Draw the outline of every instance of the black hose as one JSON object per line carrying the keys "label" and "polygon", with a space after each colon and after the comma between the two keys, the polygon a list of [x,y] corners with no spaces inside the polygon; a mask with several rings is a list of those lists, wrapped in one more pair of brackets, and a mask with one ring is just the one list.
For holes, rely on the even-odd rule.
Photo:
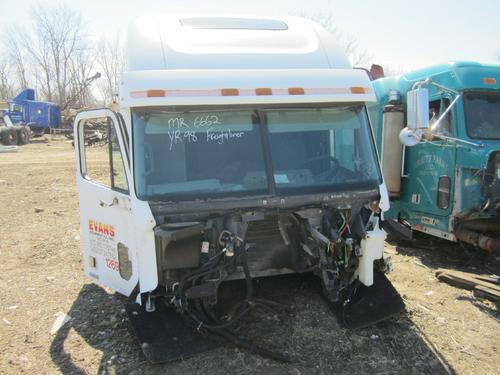
{"label": "black hose", "polygon": [[[261,299],[253,299],[253,283],[247,261],[246,250],[243,246],[239,246],[235,255],[228,263],[218,266],[221,259],[220,255],[225,253],[221,252],[198,269],[184,276],[179,284],[178,290],[178,297],[181,302],[180,304],[189,325],[199,331],[203,330],[224,338],[235,345],[265,357],[285,362],[292,362],[291,358],[287,355],[269,350],[261,347],[250,342],[246,339],[236,335],[234,326],[238,323],[254,308],[262,308],[270,310],[275,313],[275,308],[282,308],[285,306],[274,302]],[[195,299],[192,304],[188,302],[184,292],[190,284],[194,286],[208,278],[216,272],[220,275],[224,269],[236,264],[237,259],[239,260],[244,272],[246,285],[246,298],[234,306],[228,320],[224,322],[215,316],[208,305],[207,298]],[[218,261],[214,265],[214,260]]]}
{"label": "black hose", "polygon": [[241,252],[240,257],[242,261],[242,265],[245,277],[246,285],[246,299],[248,300],[252,299],[253,295],[253,284],[248,265],[246,249],[242,248],[241,247]]}
{"label": "black hose", "polygon": [[[237,347],[242,348],[254,353],[262,356],[268,358],[288,363],[293,362],[290,356],[281,353],[266,349],[258,345],[252,343],[248,340],[242,337],[238,336],[233,332],[230,331],[226,328],[217,328],[212,325],[206,325],[206,324],[202,326],[204,330],[208,331],[212,334],[223,338],[233,343]],[[197,311],[197,313],[205,317],[204,321],[205,320],[209,320],[211,315],[201,311]],[[200,322],[201,322],[201,317],[196,315],[193,311],[191,317]]]}
{"label": "black hose", "polygon": [[251,305],[241,309],[237,314],[233,316],[226,322],[219,324],[211,324],[201,319],[195,315],[193,309],[187,308],[186,310],[193,318],[198,325],[198,329],[203,327],[210,330],[214,330],[223,329],[227,328],[241,320],[251,309]]}
{"label": "black hose", "polygon": [[341,313],[342,319],[342,323],[343,321],[344,326],[348,327],[345,314],[346,312],[346,306],[350,303],[352,298],[354,298],[355,295],[357,291],[359,284],[359,280],[357,280],[348,288],[348,292],[346,297],[343,301],[342,310],[342,315]]}
{"label": "black hose", "polygon": [[[179,283],[178,289],[178,297],[181,301],[181,305],[183,308],[185,300],[184,295],[184,291],[186,283],[192,279],[195,279],[203,276],[208,275],[218,270],[216,267],[220,260],[220,255],[225,253],[221,251],[208,261],[199,268],[185,275]],[[210,265],[215,259],[217,262],[211,269],[207,269],[208,265]]]}

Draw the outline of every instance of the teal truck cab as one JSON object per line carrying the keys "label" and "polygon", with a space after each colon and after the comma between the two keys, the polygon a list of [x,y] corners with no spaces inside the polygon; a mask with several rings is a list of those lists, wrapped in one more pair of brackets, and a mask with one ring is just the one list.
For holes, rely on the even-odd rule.
{"label": "teal truck cab", "polygon": [[451,241],[468,243],[488,251],[500,251],[500,65],[488,65],[471,62],[456,62],[433,66],[400,76],[376,79],[373,83],[378,102],[369,109],[378,146],[384,176],[391,199],[391,208],[387,216],[415,230]]}

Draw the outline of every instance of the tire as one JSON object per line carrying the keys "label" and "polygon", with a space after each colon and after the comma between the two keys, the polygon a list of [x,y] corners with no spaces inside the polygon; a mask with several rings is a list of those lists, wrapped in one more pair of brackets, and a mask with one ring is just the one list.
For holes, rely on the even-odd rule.
{"label": "tire", "polygon": [[24,127],[17,131],[18,143],[19,145],[23,145],[28,143],[29,141],[30,135],[26,128]]}
{"label": "tire", "polygon": [[17,145],[18,141],[18,134],[16,130],[7,129],[9,130],[4,130],[1,135],[1,139],[3,144],[6,145]]}
{"label": "tire", "polygon": [[31,130],[33,131],[33,136],[34,138],[38,137],[41,137],[45,134],[43,129],[35,128]]}
{"label": "tire", "polygon": [[32,137],[32,132],[31,130],[27,125],[24,129],[25,133],[26,131],[27,139],[27,143],[29,143],[30,142]]}

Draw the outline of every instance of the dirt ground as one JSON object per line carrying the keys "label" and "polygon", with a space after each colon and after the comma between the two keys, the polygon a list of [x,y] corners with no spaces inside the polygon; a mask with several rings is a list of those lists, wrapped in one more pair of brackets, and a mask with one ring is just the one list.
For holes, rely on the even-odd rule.
{"label": "dirt ground", "polygon": [[[437,281],[433,273],[440,267],[463,270],[480,274],[499,274],[498,258],[458,247],[429,242],[419,248],[387,245],[387,251],[392,255],[394,267],[390,279],[406,301],[406,310],[403,314],[368,328],[353,330],[342,329],[319,293],[301,284],[276,286],[294,309],[294,314],[282,318],[258,315],[252,324],[257,324],[256,332],[264,334],[266,340],[285,350],[296,360],[290,364],[279,363],[227,345],[189,359],[162,365],[152,365],[147,362],[132,331],[123,306],[125,299],[98,286],[85,277],[82,270],[78,209],[73,149],[68,141],[46,139],[21,147],[17,153],[1,153],[0,159],[0,374],[188,374],[192,373],[215,374],[221,373],[320,374],[346,373],[351,374],[423,374],[500,374],[500,329],[498,307],[487,301],[475,299],[469,291],[459,289]],[[70,314],[72,320],[51,336],[50,331],[58,313]]]}

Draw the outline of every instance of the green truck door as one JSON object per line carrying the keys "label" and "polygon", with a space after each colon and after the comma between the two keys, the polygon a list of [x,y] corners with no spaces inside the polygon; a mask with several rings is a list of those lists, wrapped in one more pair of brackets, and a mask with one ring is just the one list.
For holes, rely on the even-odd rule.
{"label": "green truck door", "polygon": [[445,141],[435,140],[431,142],[423,142],[411,148],[406,148],[405,169],[407,176],[404,180],[403,194],[402,199],[403,203],[412,213],[408,219],[413,223],[433,226],[440,230],[448,231],[448,220],[442,220],[432,217],[447,217],[451,213],[453,201],[453,189],[455,177],[456,149],[453,144]]}

